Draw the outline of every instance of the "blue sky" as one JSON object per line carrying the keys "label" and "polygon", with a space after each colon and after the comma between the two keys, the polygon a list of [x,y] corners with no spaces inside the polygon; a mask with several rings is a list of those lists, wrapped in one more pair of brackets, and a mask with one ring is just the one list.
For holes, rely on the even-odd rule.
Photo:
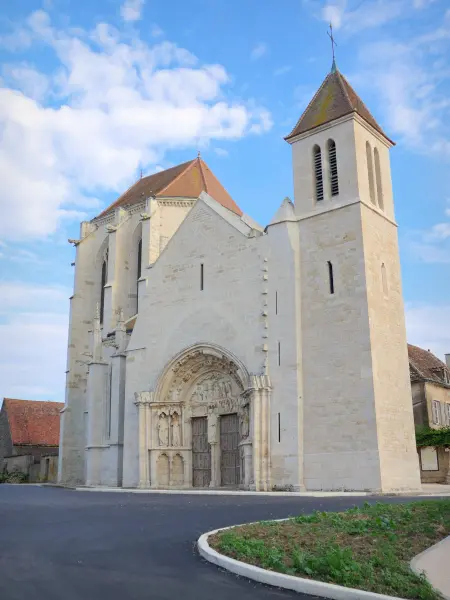
{"label": "blue sky", "polygon": [[66,239],[78,237],[79,222],[93,217],[137,178],[142,167],[144,175],[196,157],[197,149],[243,210],[264,225],[269,221],[286,195],[293,196],[290,148],[283,140],[330,69],[331,55],[327,26],[331,19],[337,40],[337,63],[397,146],[391,152],[397,220],[399,224],[404,291],[409,342],[433,349],[441,358],[450,350],[450,61],[450,11],[447,0],[262,0],[149,0],[94,0],[86,3],[67,0],[20,1],[0,0],[0,379],[0,396],[63,400],[69,299],[72,289],[74,251]]}

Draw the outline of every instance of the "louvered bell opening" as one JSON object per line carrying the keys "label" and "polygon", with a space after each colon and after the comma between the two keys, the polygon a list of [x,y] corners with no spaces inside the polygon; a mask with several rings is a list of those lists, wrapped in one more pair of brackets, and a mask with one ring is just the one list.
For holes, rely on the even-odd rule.
{"label": "louvered bell opening", "polygon": [[330,176],[330,180],[331,196],[335,196],[339,194],[338,173],[337,167],[336,146],[334,141],[330,140],[328,148],[329,152],[329,160]]}
{"label": "louvered bell opening", "polygon": [[321,151],[319,147],[314,147],[314,167],[315,177],[316,197],[316,201],[322,201],[324,197],[323,184],[322,164],[321,157]]}

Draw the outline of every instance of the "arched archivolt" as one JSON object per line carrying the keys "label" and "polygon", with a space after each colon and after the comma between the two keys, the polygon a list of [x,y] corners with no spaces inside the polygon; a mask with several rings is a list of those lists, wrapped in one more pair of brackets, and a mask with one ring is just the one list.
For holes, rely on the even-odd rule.
{"label": "arched archivolt", "polygon": [[222,347],[206,343],[199,343],[185,349],[172,359],[160,375],[155,391],[156,400],[160,402],[165,401],[169,402],[192,396],[203,382],[217,380],[219,386],[223,383],[219,380],[225,376],[233,386],[235,392],[241,393],[247,389],[249,384],[249,373],[241,361],[231,353]]}

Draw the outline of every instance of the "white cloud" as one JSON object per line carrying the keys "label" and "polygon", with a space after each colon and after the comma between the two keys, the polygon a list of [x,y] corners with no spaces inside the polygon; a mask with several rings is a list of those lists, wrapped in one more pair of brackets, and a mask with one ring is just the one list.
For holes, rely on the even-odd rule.
{"label": "white cloud", "polygon": [[264,43],[258,43],[252,50],[250,56],[252,60],[257,60],[266,55],[268,51],[268,46]]}
{"label": "white cloud", "polygon": [[450,305],[412,305],[406,305],[406,322],[408,342],[423,348],[429,350],[436,355],[442,360],[444,360],[444,355],[450,353],[450,329],[446,326],[448,322],[450,313]]}
{"label": "white cloud", "polygon": [[335,29],[339,29],[342,24],[342,20],[347,3],[346,0],[341,0],[343,1],[328,2],[322,9],[321,15],[322,19],[328,23],[331,23]]}
{"label": "white cloud", "polygon": [[286,65],[284,66],[279,68],[274,71],[274,75],[277,76],[279,76],[288,73],[290,70],[291,72],[292,66],[290,65]]}
{"label": "white cloud", "polygon": [[450,223],[440,223],[433,226],[429,234],[429,239],[433,241],[435,240],[438,241],[446,240],[450,238]]}
{"label": "white cloud", "polygon": [[413,0],[413,7],[417,9],[421,9],[427,7],[437,1],[435,0]]}
{"label": "white cloud", "polygon": [[22,248],[7,248],[7,250],[0,255],[0,258],[10,261],[20,263],[32,263],[36,265],[44,264],[44,262],[36,253],[26,249]]}
{"label": "white cloud", "polygon": [[59,286],[43,286],[3,281],[0,285],[0,339],[4,340],[0,347],[0,375],[3,396],[30,399],[44,399],[64,401],[64,394],[68,324],[69,290]]}
{"label": "white cloud", "polygon": [[86,212],[99,209],[98,195],[106,191],[119,193],[130,184],[141,165],[146,171],[163,162],[166,150],[189,147],[224,139],[231,140],[266,131],[272,126],[269,113],[254,104],[226,99],[223,90],[230,78],[222,65],[203,65],[188,51],[168,41],[149,46],[137,37],[124,37],[121,32],[105,23],[98,25],[92,32],[54,29],[46,12],[35,11],[20,30],[34,44],[46,45],[54,53],[58,63],[57,71],[45,75],[34,66],[21,64],[7,66],[10,87],[0,88],[0,209],[3,215],[0,225],[0,237],[6,239],[38,238],[53,233],[63,219],[79,220]]}
{"label": "white cloud", "polygon": [[141,15],[144,3],[144,0],[125,0],[120,9],[121,15],[124,21],[131,22],[137,21],[141,19]]}
{"label": "white cloud", "polygon": [[215,147],[217,148],[214,148],[214,152],[219,156],[222,157],[227,157],[229,156],[229,152],[225,149],[219,147]]}
{"label": "white cloud", "polygon": [[[406,237],[405,242],[410,251],[416,258],[422,262],[432,264],[450,264],[450,221],[435,224],[430,228],[426,230],[412,231]],[[445,209],[445,215],[450,217],[450,209]]]}
{"label": "white cloud", "polygon": [[333,25],[336,30],[341,29],[346,33],[357,34],[371,28],[376,28],[399,18],[408,18],[414,15],[412,9],[425,9],[437,0],[327,0],[324,5],[318,11],[318,4],[313,0],[303,0],[304,4],[322,20]]}
{"label": "white cloud", "polygon": [[23,91],[26,95],[35,100],[40,101],[44,99],[49,90],[49,82],[47,76],[39,72],[25,63],[18,65],[5,65],[2,70],[4,83],[8,83],[11,87]]}
{"label": "white cloud", "polygon": [[164,32],[158,25],[154,24],[151,28],[150,35],[155,38],[158,37],[162,37],[164,34]]}
{"label": "white cloud", "polygon": [[450,158],[450,102],[445,93],[443,83],[450,78],[450,72],[446,65],[445,56],[449,53],[450,31],[450,13],[438,28],[425,33],[403,42],[386,39],[376,42],[363,45],[359,52],[358,74],[355,78],[355,83],[362,88],[367,88],[377,96],[381,112],[384,117],[387,131],[397,140],[418,151]]}

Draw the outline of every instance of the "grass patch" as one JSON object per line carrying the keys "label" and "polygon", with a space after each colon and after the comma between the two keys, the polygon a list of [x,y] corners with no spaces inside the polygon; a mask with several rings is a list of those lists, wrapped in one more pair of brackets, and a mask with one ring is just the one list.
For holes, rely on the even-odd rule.
{"label": "grass patch", "polygon": [[316,512],[311,515],[301,516],[281,522],[266,521],[223,531],[209,538],[209,544],[217,551],[231,557],[269,570],[384,594],[417,600],[440,600],[441,596],[425,579],[414,574],[409,567],[410,560],[416,555],[450,534],[450,500],[432,500],[408,504],[366,504],[361,508],[353,508],[341,513]]}

